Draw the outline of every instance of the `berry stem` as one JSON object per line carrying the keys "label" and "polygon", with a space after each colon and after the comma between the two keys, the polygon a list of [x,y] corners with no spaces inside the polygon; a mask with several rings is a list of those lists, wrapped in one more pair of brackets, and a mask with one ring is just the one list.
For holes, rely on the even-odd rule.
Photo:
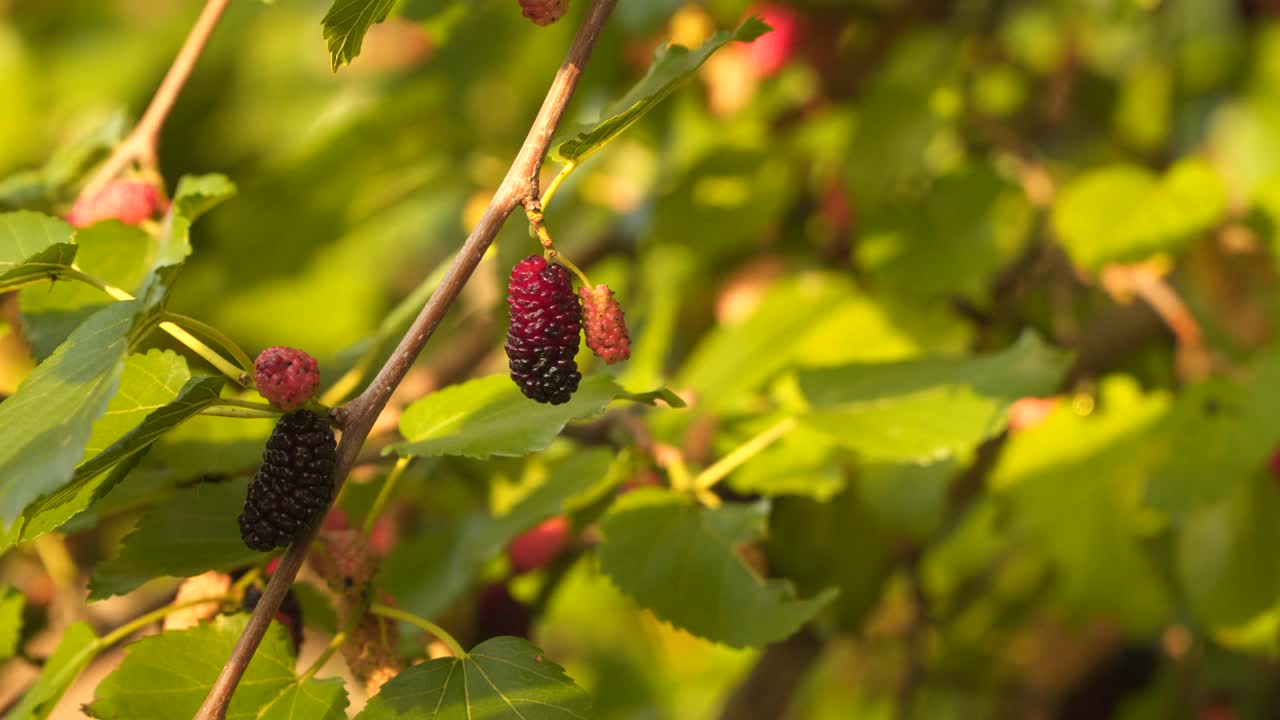
{"label": "berry stem", "polygon": [[[593,0],[516,157],[482,217],[468,237],[431,296],[382,368],[359,396],[333,412],[343,429],[335,471],[335,481],[340,488],[381,412],[480,263],[508,217],[527,200],[539,197],[538,176],[546,153],[592,53],[618,0]],[[317,523],[286,550],[241,636],[194,719],[198,720],[222,720],[235,690],[319,532]]]}
{"label": "berry stem", "polygon": [[345,627],[335,634],[322,652],[310,666],[300,675],[295,679],[291,685],[301,685],[311,679],[323,666],[342,646],[346,641],[350,633],[359,623],[367,608],[362,606],[352,613]]}
{"label": "berry stem", "polygon": [[269,412],[275,415],[279,415],[280,411],[269,404],[235,398],[221,398],[218,404],[222,406],[234,407]]}
{"label": "berry stem", "polygon": [[161,316],[163,320],[171,321],[182,327],[199,332],[216,343],[232,355],[233,359],[239,364],[243,373],[251,377],[254,370],[254,365],[252,360],[231,338],[212,326],[190,317],[165,311]]}
{"label": "berry stem", "polygon": [[569,162],[564,165],[559,172],[548,185],[542,194],[540,201],[540,205],[544,209],[549,206],[551,201],[556,194],[563,183],[568,177],[579,165],[575,162]]}
{"label": "berry stem", "polygon": [[242,419],[275,419],[280,417],[280,411],[272,410],[268,411],[262,410],[254,410],[234,407],[230,407],[218,405],[206,408],[199,413],[202,415]]}
{"label": "berry stem", "polygon": [[387,476],[363,523],[362,531],[366,537],[371,535],[374,525],[393,493],[396,486],[413,459],[409,457],[401,457]]}
{"label": "berry stem", "polygon": [[149,182],[159,180],[157,149],[160,132],[182,89],[189,78],[195,65],[230,0],[207,0],[205,7],[200,14],[140,120],[125,140],[120,143],[86,183],[81,192],[81,197],[92,197],[134,161],[138,161]]}
{"label": "berry stem", "polygon": [[157,326],[204,359],[233,381],[243,384],[244,371],[226,360],[224,357],[209,347],[178,325],[170,321],[163,321]]}
{"label": "berry stem", "polygon": [[544,249],[544,257],[549,261],[556,261],[568,268],[577,276],[582,284],[592,288],[592,284],[584,272],[575,264],[554,248],[554,244],[549,232],[545,226],[542,212],[536,200],[526,200],[524,204],[527,218],[535,235]]}
{"label": "berry stem", "polygon": [[231,594],[177,603],[172,603],[140,616],[118,627],[111,632],[98,639],[94,644],[98,651],[104,650],[151,624],[179,611],[193,607],[213,603],[221,605],[230,605],[235,599]]}
{"label": "berry stem", "polygon": [[464,658],[467,654],[455,638],[440,626],[431,621],[416,615],[374,601],[370,606],[370,611],[376,615],[409,623],[423,630],[443,642],[449,649],[455,658]]}
{"label": "berry stem", "polygon": [[[221,355],[171,320],[165,320],[167,313],[162,315],[158,327],[167,333],[218,369],[222,373],[241,385],[245,384],[244,371],[231,364]],[[130,301],[136,299],[132,294],[73,266],[60,273],[61,276],[81,281],[98,289],[117,301]],[[202,327],[210,327],[200,323]]]}
{"label": "berry stem", "polygon": [[747,441],[712,465],[703,470],[693,481],[695,491],[708,490],[743,464],[796,427],[798,421],[793,417],[788,417],[774,424]]}

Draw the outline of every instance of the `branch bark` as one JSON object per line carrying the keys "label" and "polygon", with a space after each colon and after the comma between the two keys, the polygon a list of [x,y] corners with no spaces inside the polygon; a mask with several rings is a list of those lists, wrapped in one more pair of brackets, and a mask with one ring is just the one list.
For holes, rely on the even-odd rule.
{"label": "branch bark", "polygon": [[87,182],[81,192],[81,197],[90,197],[96,194],[109,182],[117,176],[134,160],[138,160],[144,169],[158,175],[157,148],[159,135],[164,123],[193,70],[195,65],[228,4],[229,0],[207,0],[206,4],[140,120],[128,136],[99,167]]}
{"label": "branch bark", "polygon": [[[343,431],[337,454],[336,481],[341,487],[375,421],[468,280],[510,214],[527,200],[539,199],[538,175],[548,147],[601,33],[618,0],[594,0],[549,89],[540,110],[511,167],[475,229],[471,233],[443,279],[382,369],[360,395],[333,413]],[[319,523],[285,551],[233,652],[194,718],[198,720],[222,720],[238,683],[297,574],[319,530]]]}

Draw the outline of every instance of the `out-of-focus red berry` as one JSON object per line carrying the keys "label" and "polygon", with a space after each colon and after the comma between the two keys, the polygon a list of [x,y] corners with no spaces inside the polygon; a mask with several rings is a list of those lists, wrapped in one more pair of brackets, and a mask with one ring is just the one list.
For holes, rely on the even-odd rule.
{"label": "out-of-focus red berry", "polygon": [[137,224],[164,210],[166,204],[158,189],[149,183],[127,180],[117,180],[109,183],[93,195],[79,197],[66,219],[74,226],[82,228],[103,220],[116,219],[128,224]]}
{"label": "out-of-focus red berry", "polygon": [[1015,401],[1009,408],[1009,430],[1013,432],[1031,429],[1041,424],[1052,414],[1058,403],[1058,398],[1054,397],[1045,398],[1033,397],[1024,397]]}
{"label": "out-of-focus red berry", "polygon": [[510,560],[517,573],[524,573],[544,567],[561,555],[568,547],[571,541],[569,521],[563,516],[556,516],[523,533],[512,540],[507,549]]}
{"label": "out-of-focus red berry", "polygon": [[755,7],[749,14],[758,15],[774,29],[746,46],[747,57],[754,72],[760,76],[770,76],[780,71],[794,55],[801,35],[801,18],[794,8],[785,5],[769,3]]}

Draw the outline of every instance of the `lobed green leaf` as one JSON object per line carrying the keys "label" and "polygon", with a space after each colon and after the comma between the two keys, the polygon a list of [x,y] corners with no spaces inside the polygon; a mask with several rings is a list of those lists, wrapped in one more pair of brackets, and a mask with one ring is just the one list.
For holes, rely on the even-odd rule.
{"label": "lobed green leaf", "polygon": [[591,717],[590,698],[559,666],[545,657],[540,649],[521,638],[496,637],[478,645],[461,658],[442,658],[408,668],[385,685],[356,718],[362,720],[496,720],[521,717],[526,720],[584,720]]}
{"label": "lobed green leaf", "polygon": [[736,550],[737,546],[762,537],[767,516],[766,505],[726,506],[714,510],[697,507],[688,499],[668,491],[636,490],[621,498],[599,524],[602,536],[598,551],[601,570],[623,591],[660,618],[701,637],[733,647],[763,646],[790,636],[834,598],[837,592],[829,589],[801,601],[788,581],[764,579],[755,574]]}

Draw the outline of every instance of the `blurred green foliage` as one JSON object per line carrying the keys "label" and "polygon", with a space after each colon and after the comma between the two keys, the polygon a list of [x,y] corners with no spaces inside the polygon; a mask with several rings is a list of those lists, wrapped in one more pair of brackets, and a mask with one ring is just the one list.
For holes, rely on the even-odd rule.
{"label": "blurred green foliage", "polygon": [[[404,608],[438,621],[471,647],[485,639],[475,597],[511,570],[501,549],[512,537],[561,513],[573,520],[573,551],[537,573],[514,578],[510,591],[535,617],[530,638],[592,696],[593,718],[1269,718],[1280,704],[1280,6],[1265,0],[794,0],[799,38],[777,74],[761,74],[747,45],[729,43],[614,141],[588,157],[546,212],[558,248],[619,293],[634,340],[633,358],[608,370],[586,352],[576,402],[555,409],[525,407],[502,373],[503,292],[510,266],[539,249],[514,216],[393,402],[340,503],[356,525],[379,506],[393,537],[376,583]],[[53,622],[28,578],[50,560],[35,538],[60,527],[80,564],[74,582],[125,593],[149,579],[259,560],[237,544],[228,509],[252,472],[271,423],[202,416],[138,429],[149,407],[201,409],[201,393],[219,393],[206,364],[159,333],[133,337],[134,316],[186,314],[221,330],[252,354],[271,344],[303,347],[319,359],[327,384],[354,367],[361,384],[380,365],[499,184],[588,3],[547,29],[520,18],[514,0],[403,0],[357,44],[340,32],[350,65],[332,73],[319,0],[232,3],[163,130],[159,162],[183,224],[164,236],[109,221],[78,232],[30,214],[0,215],[0,288],[39,279],[23,261],[77,266],[143,299],[111,304],[97,289],[60,280],[0,296],[0,658]],[[0,208],[65,215],[87,173],[138,117],[199,10],[199,2],[0,1]],[[695,44],[762,9],[743,0],[621,0],[565,119],[569,131],[626,110],[612,105],[646,75],[660,40]],[[148,653],[189,655],[220,664],[240,619],[142,641],[89,708],[103,716],[162,717],[137,686],[166,679],[144,671]],[[15,716],[47,710],[96,651],[93,630],[71,625]],[[714,500],[692,493],[687,480],[787,418],[799,420],[710,490]],[[144,432],[167,433],[110,472],[74,473],[92,454]],[[671,387],[689,408],[642,408],[622,394]],[[415,458],[386,505],[384,447]],[[30,398],[82,378],[85,392],[62,406]],[[404,624],[400,649],[421,656],[422,638]],[[270,688],[305,694],[274,667]],[[269,649],[281,667],[294,660],[279,636]],[[557,674],[545,688],[581,702]],[[420,666],[410,677],[453,668],[453,660]],[[175,584],[156,578],[137,592],[169,592]],[[193,553],[174,541],[204,527]]]}

